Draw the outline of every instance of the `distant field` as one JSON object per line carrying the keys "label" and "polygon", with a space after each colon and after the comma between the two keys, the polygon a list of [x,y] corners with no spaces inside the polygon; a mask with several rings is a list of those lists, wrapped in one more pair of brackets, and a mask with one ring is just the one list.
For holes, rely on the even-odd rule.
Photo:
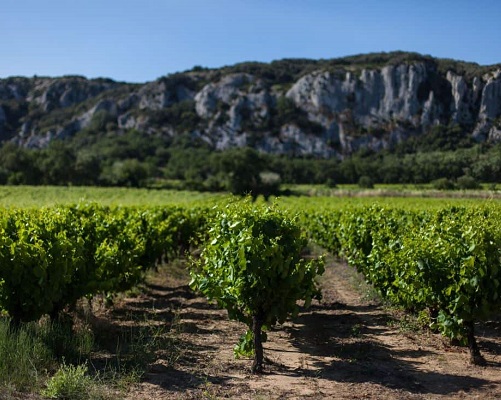
{"label": "distant field", "polygon": [[[420,190],[399,185],[391,185],[377,186],[373,189],[361,189],[354,185],[344,185],[332,189],[319,185],[288,185],[283,188],[290,192],[291,196],[280,196],[277,203],[290,207],[300,206],[305,207],[325,206],[338,208],[350,205],[369,205],[376,202],[397,206],[420,207],[439,207],[449,204],[466,204],[501,203],[501,194],[496,191],[455,191],[447,192],[435,191],[425,187]],[[0,207],[38,207],[85,202],[95,202],[105,205],[122,205],[126,206],[145,205],[183,204],[191,203],[195,204],[216,202],[229,197],[226,193],[207,193],[161,189],[116,188],[61,186],[0,186]]]}
{"label": "distant field", "polygon": [[453,206],[488,205],[488,204],[500,206],[501,202],[499,199],[467,198],[444,198],[422,197],[345,197],[328,197],[324,196],[312,197],[299,196],[301,197],[283,197],[277,200],[278,206],[289,208],[293,210],[312,211],[343,209],[350,207],[362,207],[377,204],[385,206],[392,207],[418,210],[419,209],[438,209]]}
{"label": "distant field", "polygon": [[447,191],[434,189],[431,184],[410,185],[400,184],[377,184],[371,189],[364,189],[355,184],[346,184],[338,185],[334,188],[330,188],[324,185],[284,185],[284,188],[288,189],[294,193],[301,195],[311,196],[344,197],[393,197],[456,198],[464,199],[469,198],[501,199],[501,191],[491,184],[482,184],[482,189],[476,190],[451,190]]}
{"label": "distant field", "polygon": [[195,203],[217,201],[217,199],[224,198],[224,194],[204,193],[184,191],[128,188],[115,188],[60,186],[0,186],[0,207],[37,207],[86,202],[96,202],[105,205],[153,205]]}

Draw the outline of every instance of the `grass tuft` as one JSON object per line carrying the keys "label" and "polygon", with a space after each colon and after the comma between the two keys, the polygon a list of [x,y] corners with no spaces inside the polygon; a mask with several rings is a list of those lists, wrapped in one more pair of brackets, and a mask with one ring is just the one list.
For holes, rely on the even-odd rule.
{"label": "grass tuft", "polygon": [[43,396],[54,399],[81,400],[91,399],[93,397],[90,390],[88,389],[94,387],[94,382],[92,378],[87,375],[88,370],[87,365],[80,365],[76,366],[67,364],[64,362],[53,377],[48,380],[47,387],[40,392]]}
{"label": "grass tuft", "polygon": [[10,388],[27,392],[35,390],[41,386],[50,372],[56,370],[59,361],[65,358],[74,362],[79,362],[88,357],[93,345],[92,333],[84,330],[74,333],[70,326],[61,323],[51,322],[48,319],[24,324],[18,327],[13,327],[11,321],[7,318],[0,318],[0,369],[0,388]]}

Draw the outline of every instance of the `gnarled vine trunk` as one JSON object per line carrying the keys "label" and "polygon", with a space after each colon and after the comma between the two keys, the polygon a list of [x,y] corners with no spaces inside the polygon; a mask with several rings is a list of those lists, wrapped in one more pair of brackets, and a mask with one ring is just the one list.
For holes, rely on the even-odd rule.
{"label": "gnarled vine trunk", "polygon": [[264,312],[260,309],[257,314],[253,315],[253,322],[252,326],[254,349],[254,359],[252,367],[252,373],[263,373],[263,362],[264,358],[262,341],[261,332],[264,321]]}
{"label": "gnarled vine trunk", "polygon": [[476,339],[474,335],[474,321],[470,321],[465,323],[467,331],[467,336],[468,344],[470,355],[470,363],[477,365],[485,365],[487,360],[481,355]]}

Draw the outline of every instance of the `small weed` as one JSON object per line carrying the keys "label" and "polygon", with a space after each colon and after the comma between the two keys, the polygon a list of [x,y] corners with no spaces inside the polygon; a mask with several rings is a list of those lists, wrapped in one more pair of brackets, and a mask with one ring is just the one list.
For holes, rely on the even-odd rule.
{"label": "small weed", "polygon": [[117,343],[117,359],[123,364],[131,369],[140,370],[146,370],[149,364],[153,362],[156,357],[156,353],[159,349],[163,349],[166,342],[165,328],[163,326],[142,324],[138,324],[122,335],[122,343]]}
{"label": "small weed", "polygon": [[105,385],[107,381],[102,379],[100,374],[90,375],[87,364],[74,365],[66,364],[64,360],[55,374],[47,381],[45,389],[41,390],[40,394],[45,397],[56,399],[75,400],[106,400],[115,398],[111,392]]}
{"label": "small weed", "polygon": [[93,371],[96,381],[99,377],[99,382],[103,385],[117,390],[121,392],[127,391],[130,387],[139,383],[144,374],[144,370],[139,368],[127,367],[113,362],[105,365],[98,370]]}
{"label": "small weed", "polygon": [[356,324],[351,327],[351,336],[357,338],[361,336],[362,334],[363,325],[359,324]]}
{"label": "small weed", "polygon": [[422,313],[418,315],[414,315],[401,310],[394,307],[388,306],[387,309],[393,317],[388,320],[387,325],[391,327],[398,328],[402,332],[413,333],[421,332],[426,325],[426,321],[430,322],[429,321],[429,317]]}
{"label": "small weed", "polygon": [[430,314],[431,313],[427,310],[423,310],[425,311],[420,311],[417,316],[417,322],[420,326],[422,328],[427,326],[430,327],[433,325],[434,319]]}
{"label": "small weed", "polygon": [[40,338],[51,350],[56,359],[60,360],[64,359],[71,363],[80,363],[89,358],[94,345],[94,335],[88,326],[80,326],[75,330],[71,321],[58,321],[52,322],[48,319],[42,319],[37,323],[33,323],[31,326],[33,336]]}
{"label": "small weed", "polygon": [[406,317],[402,319],[401,318],[399,325],[401,331],[406,332],[415,332],[419,331],[420,327],[416,322],[415,320],[411,318]]}
{"label": "small weed", "polygon": [[203,398],[209,400],[215,400],[218,398],[217,395],[217,389],[216,392],[213,388],[211,383],[209,382],[208,381],[205,385],[205,388],[202,393]]}
{"label": "small weed", "polygon": [[91,399],[89,389],[94,386],[94,382],[91,377],[87,375],[88,369],[87,365],[77,365],[79,366],[68,365],[63,362],[63,363],[53,377],[48,380],[46,388],[40,392],[45,397],[56,399],[79,400]]}
{"label": "small weed", "polygon": [[370,284],[366,282],[362,275],[353,269],[350,274],[349,279],[350,284],[361,296],[364,302],[373,303],[380,303],[383,301],[379,292]]}
{"label": "small weed", "polygon": [[137,285],[128,290],[124,293],[124,297],[135,298],[139,297],[140,295],[144,293],[144,287],[140,285]]}
{"label": "small weed", "polygon": [[115,379],[111,380],[116,388],[122,391],[126,390],[132,386],[139,384],[144,373],[144,371],[137,369],[132,369],[122,373],[116,376]]}
{"label": "small weed", "polygon": [[181,353],[179,342],[175,337],[177,333],[175,326],[168,330],[164,324],[160,325],[152,324],[149,320],[140,319],[132,313],[126,315],[125,320],[134,321],[130,325],[119,327],[106,325],[100,327],[96,333],[96,337],[100,351],[107,356],[105,363],[97,366],[100,375],[110,385],[121,391],[127,390],[131,386],[138,383],[160,354],[165,366],[173,365],[178,359]]}

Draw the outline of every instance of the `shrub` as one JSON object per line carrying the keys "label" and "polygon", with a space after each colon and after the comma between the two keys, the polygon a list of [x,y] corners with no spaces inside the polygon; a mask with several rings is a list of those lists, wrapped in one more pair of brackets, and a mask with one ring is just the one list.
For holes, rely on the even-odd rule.
{"label": "shrub", "polygon": [[456,188],[454,182],[451,180],[447,178],[440,178],[431,182],[432,187],[437,190],[453,190]]}
{"label": "shrub", "polygon": [[191,287],[200,291],[210,299],[216,300],[218,305],[227,309],[229,317],[244,323],[249,327],[234,350],[236,356],[254,354],[253,372],[262,372],[263,364],[263,351],[262,342],[266,340],[265,330],[278,323],[283,323],[289,315],[296,315],[299,309],[297,300],[304,300],[306,308],[313,298],[320,298],[320,292],[316,286],[315,277],[323,272],[323,263],[321,259],[305,261],[301,256],[307,241],[295,219],[270,207],[252,206],[249,201],[233,203],[219,211],[209,231],[209,237],[199,260],[193,263]]}
{"label": "shrub", "polygon": [[466,190],[480,189],[480,184],[477,182],[475,178],[469,175],[465,175],[460,177],[457,179],[457,186],[459,189]]}
{"label": "shrub", "polygon": [[372,179],[368,176],[364,175],[365,176],[361,176],[358,181],[358,185],[360,188],[369,189],[375,188],[374,187],[374,183]]}
{"label": "shrub", "polygon": [[75,361],[88,357],[93,345],[93,338],[91,333],[86,331],[75,332],[68,326],[62,323],[44,320],[22,324],[14,330],[10,320],[6,318],[0,318],[0,387],[9,386],[17,390],[27,391],[40,387],[42,381],[45,377],[44,371],[54,369],[58,359],[65,357]]}
{"label": "shrub", "polygon": [[94,385],[93,379],[87,375],[88,368],[87,365],[81,365],[75,366],[63,364],[52,378],[48,381],[46,389],[42,390],[41,394],[46,397],[56,399],[79,400],[92,399],[91,394],[89,389]]}
{"label": "shrub", "polygon": [[328,188],[337,188],[337,185],[335,180],[331,178],[328,178],[326,182],[327,183],[325,183]]}

